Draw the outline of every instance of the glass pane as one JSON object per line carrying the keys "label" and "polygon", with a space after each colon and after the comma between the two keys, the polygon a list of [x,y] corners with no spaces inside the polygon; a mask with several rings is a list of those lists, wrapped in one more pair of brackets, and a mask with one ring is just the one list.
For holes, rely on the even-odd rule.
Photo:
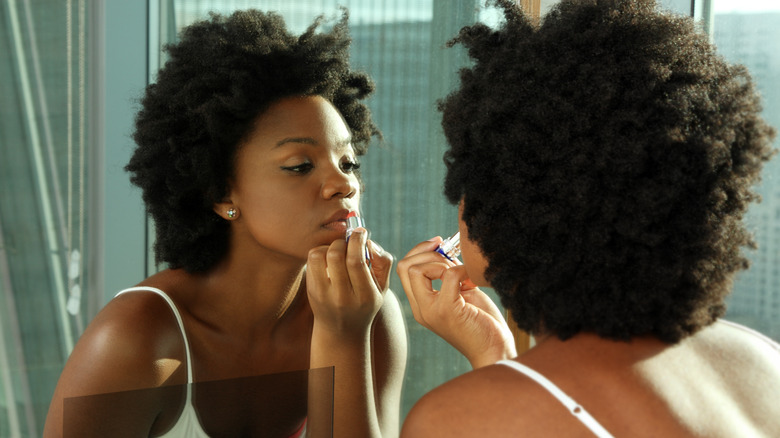
{"label": "glass pane", "polygon": [[[442,158],[446,146],[436,102],[455,87],[457,67],[466,62],[465,52],[459,49],[443,49],[445,42],[456,34],[459,28],[476,20],[476,1],[433,0],[392,6],[418,11],[419,16],[395,21],[355,23],[352,27],[354,41],[353,64],[365,68],[375,79],[378,90],[369,103],[385,138],[385,145],[370,152],[365,159],[366,196],[363,208],[374,239],[400,259],[417,243],[437,235],[445,238],[457,231],[457,210],[445,202],[442,191],[445,168]],[[392,275],[391,287],[399,297],[404,311],[409,338],[408,357],[401,412],[403,417],[417,400],[434,387],[471,369],[468,361],[447,343],[414,320],[398,276]]]}
{"label": "glass pane", "polygon": [[[679,14],[691,15],[692,9],[692,5],[696,0],[657,0],[658,5],[663,9],[672,11]],[[559,0],[539,0],[541,14],[544,15],[553,6],[559,2]]]}
{"label": "glass pane", "polygon": [[87,11],[85,1],[25,2],[10,0],[0,3],[0,122],[0,437],[40,436],[54,387],[65,360],[86,323],[87,295],[84,284],[87,234],[87,191],[89,174],[86,165],[91,150],[87,142],[86,41]]}
{"label": "glass pane", "polygon": [[[344,0],[300,1],[278,0],[262,2],[261,8],[280,12],[293,32],[300,32],[310,25],[316,16],[338,17],[340,4],[349,8],[352,38],[352,65],[369,73],[376,82],[377,90],[367,102],[384,137],[383,145],[375,144],[361,160],[366,189],[362,210],[373,239],[399,259],[417,243],[437,235],[446,237],[457,230],[457,210],[445,202],[442,190],[445,169],[442,159],[445,143],[435,102],[454,88],[457,70],[467,59],[460,48],[445,49],[444,45],[461,27],[478,19],[491,22],[500,15],[479,9],[480,0],[402,0],[390,2],[378,2],[371,0]],[[422,395],[445,381],[471,369],[469,364],[454,348],[415,322],[397,276],[392,275],[391,286],[400,300],[404,311],[410,340],[408,361],[401,412],[403,417]],[[174,38],[174,33],[165,24],[175,26],[176,31],[213,11],[229,14],[233,10],[259,6],[256,2],[240,1],[175,0],[163,3],[160,13],[161,31],[160,40]],[[153,47],[153,53],[159,53],[159,47]]]}
{"label": "glass pane", "polygon": [[[750,252],[751,268],[738,277],[733,294],[730,298],[727,318],[747,325],[768,335],[776,340],[780,339],[780,160],[777,156],[765,168],[762,182],[758,190],[764,201],[752,206],[747,215],[747,222],[755,234],[759,247],[757,251]],[[714,0],[713,40],[721,53],[730,61],[741,63],[749,69],[763,98],[764,116],[770,125],[780,129],[780,2],[766,0]]]}
{"label": "glass pane", "polygon": [[673,11],[680,14],[691,15],[691,6],[694,0],[660,0],[659,3],[663,8]]}

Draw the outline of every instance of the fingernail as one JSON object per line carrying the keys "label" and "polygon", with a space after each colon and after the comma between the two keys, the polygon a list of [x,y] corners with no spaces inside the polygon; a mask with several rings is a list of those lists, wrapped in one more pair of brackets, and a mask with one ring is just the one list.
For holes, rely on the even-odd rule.
{"label": "fingernail", "polygon": [[363,235],[364,229],[362,228],[354,228],[356,229],[348,230],[346,237],[346,241],[349,242],[349,241],[353,235],[357,235],[359,240],[362,233]]}
{"label": "fingernail", "polygon": [[381,245],[371,240],[368,241],[368,242],[371,246],[374,251],[375,252],[379,254],[385,253],[384,252],[384,250]]}
{"label": "fingernail", "polygon": [[470,289],[476,288],[479,287],[475,284],[469,279],[465,279],[461,284],[466,287]]}

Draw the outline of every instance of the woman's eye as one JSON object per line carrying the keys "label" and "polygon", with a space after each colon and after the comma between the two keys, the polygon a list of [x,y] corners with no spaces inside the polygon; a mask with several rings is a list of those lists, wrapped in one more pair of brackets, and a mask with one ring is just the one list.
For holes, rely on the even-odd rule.
{"label": "woman's eye", "polygon": [[347,161],[342,164],[342,171],[346,173],[350,173],[355,171],[359,169],[360,167],[360,163],[356,161]]}
{"label": "woman's eye", "polygon": [[305,174],[311,171],[314,167],[312,163],[308,162],[303,162],[303,163],[291,166],[282,166],[281,168],[286,171],[301,174]]}

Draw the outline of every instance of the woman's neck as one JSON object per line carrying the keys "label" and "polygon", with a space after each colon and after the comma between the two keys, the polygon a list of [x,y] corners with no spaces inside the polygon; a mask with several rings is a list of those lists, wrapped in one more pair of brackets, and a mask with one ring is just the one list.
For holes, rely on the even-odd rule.
{"label": "woman's neck", "polygon": [[191,314],[204,323],[225,331],[239,333],[244,332],[250,337],[276,330],[278,326],[299,316],[303,313],[309,312],[305,286],[305,264],[300,261],[270,257],[261,260],[227,256],[227,258],[206,273],[199,274],[178,273],[188,278],[182,281],[187,289],[178,298]]}

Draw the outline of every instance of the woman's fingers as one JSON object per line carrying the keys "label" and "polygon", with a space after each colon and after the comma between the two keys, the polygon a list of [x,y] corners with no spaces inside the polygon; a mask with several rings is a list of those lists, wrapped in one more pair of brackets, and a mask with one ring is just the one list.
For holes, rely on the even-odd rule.
{"label": "woman's fingers", "polygon": [[456,294],[470,304],[484,311],[489,315],[498,320],[503,321],[503,317],[500,311],[494,302],[469,279],[465,266],[460,265],[449,269],[442,279],[442,291],[452,295]]}
{"label": "woman's fingers", "polygon": [[[370,269],[366,258],[367,232],[364,228],[357,228],[353,232],[347,247],[344,265],[349,282],[350,288],[361,303],[376,301],[377,297],[374,294],[380,294],[385,290],[379,288],[375,282]],[[383,260],[377,260],[378,263],[382,264]]]}
{"label": "woman's fingers", "polygon": [[439,317],[438,315],[443,307],[441,301],[450,299],[440,296],[440,291],[434,290],[432,287],[433,280],[440,279],[449,268],[445,263],[442,262],[430,263],[414,265],[409,270],[409,282],[410,286],[406,296],[413,295],[417,314],[413,308],[413,313],[417,321],[426,327],[430,328],[431,319]]}
{"label": "woman's fingers", "polygon": [[327,271],[330,278],[330,282],[333,287],[330,298],[335,299],[337,304],[343,304],[344,300],[348,300],[352,294],[350,283],[350,278],[345,261],[345,248],[346,242],[342,240],[336,240],[328,247],[327,254]]}
{"label": "woman's fingers", "polygon": [[330,286],[330,281],[327,270],[327,256],[328,246],[321,246],[311,249],[309,252],[307,262],[307,289],[310,296],[319,297],[323,291],[327,291]]}
{"label": "woman's fingers", "polygon": [[369,240],[368,245],[369,253],[371,257],[371,264],[370,269],[379,290],[383,292],[386,291],[389,285],[393,262],[394,260],[392,255],[384,250],[380,245],[373,241]]}
{"label": "woman's fingers", "polygon": [[440,243],[440,238],[438,242],[434,240],[420,243],[414,248],[399,262],[396,270],[404,288],[409,287],[408,272],[411,267],[416,265],[428,263],[438,263],[453,264],[441,255],[434,251]]}
{"label": "woman's fingers", "polygon": [[[327,246],[315,248],[309,251],[306,279],[311,306],[315,317],[315,322],[321,326],[344,335],[362,333],[369,328],[383,301],[382,290],[378,287],[369,268],[365,253],[366,249],[367,233],[364,228],[357,228],[348,241],[338,239]],[[389,254],[376,252],[375,256],[379,272],[388,271],[393,260]]]}
{"label": "woman's fingers", "polygon": [[436,237],[420,243],[410,250],[403,259],[399,261],[396,271],[400,279],[410,305],[413,314],[416,320],[424,325],[420,312],[420,306],[415,295],[415,288],[421,288],[428,293],[432,293],[431,280],[418,279],[416,287],[412,285],[410,277],[410,270],[414,267],[427,264],[435,264],[439,265],[443,264],[445,268],[454,264],[435,251],[441,242],[441,237]]}
{"label": "woman's fingers", "polygon": [[469,279],[468,274],[464,265],[460,264],[449,268],[442,276],[442,293],[447,295],[452,301],[456,297],[460,300],[461,292],[465,285],[469,289],[473,288],[473,284]]}
{"label": "woman's fingers", "polygon": [[437,236],[429,240],[422,242],[418,244],[409,251],[404,257],[404,259],[417,254],[434,251],[439,245],[442,241],[441,237]]}
{"label": "woman's fingers", "polygon": [[[502,358],[514,356],[512,335],[495,303],[470,280],[465,266],[456,261],[450,261],[434,251],[439,242],[429,241],[417,245],[404,259],[399,262],[397,271],[403,285],[416,321],[428,329],[440,336],[466,356],[475,368],[492,363]],[[435,290],[432,283],[436,280],[441,280],[441,290]]]}

